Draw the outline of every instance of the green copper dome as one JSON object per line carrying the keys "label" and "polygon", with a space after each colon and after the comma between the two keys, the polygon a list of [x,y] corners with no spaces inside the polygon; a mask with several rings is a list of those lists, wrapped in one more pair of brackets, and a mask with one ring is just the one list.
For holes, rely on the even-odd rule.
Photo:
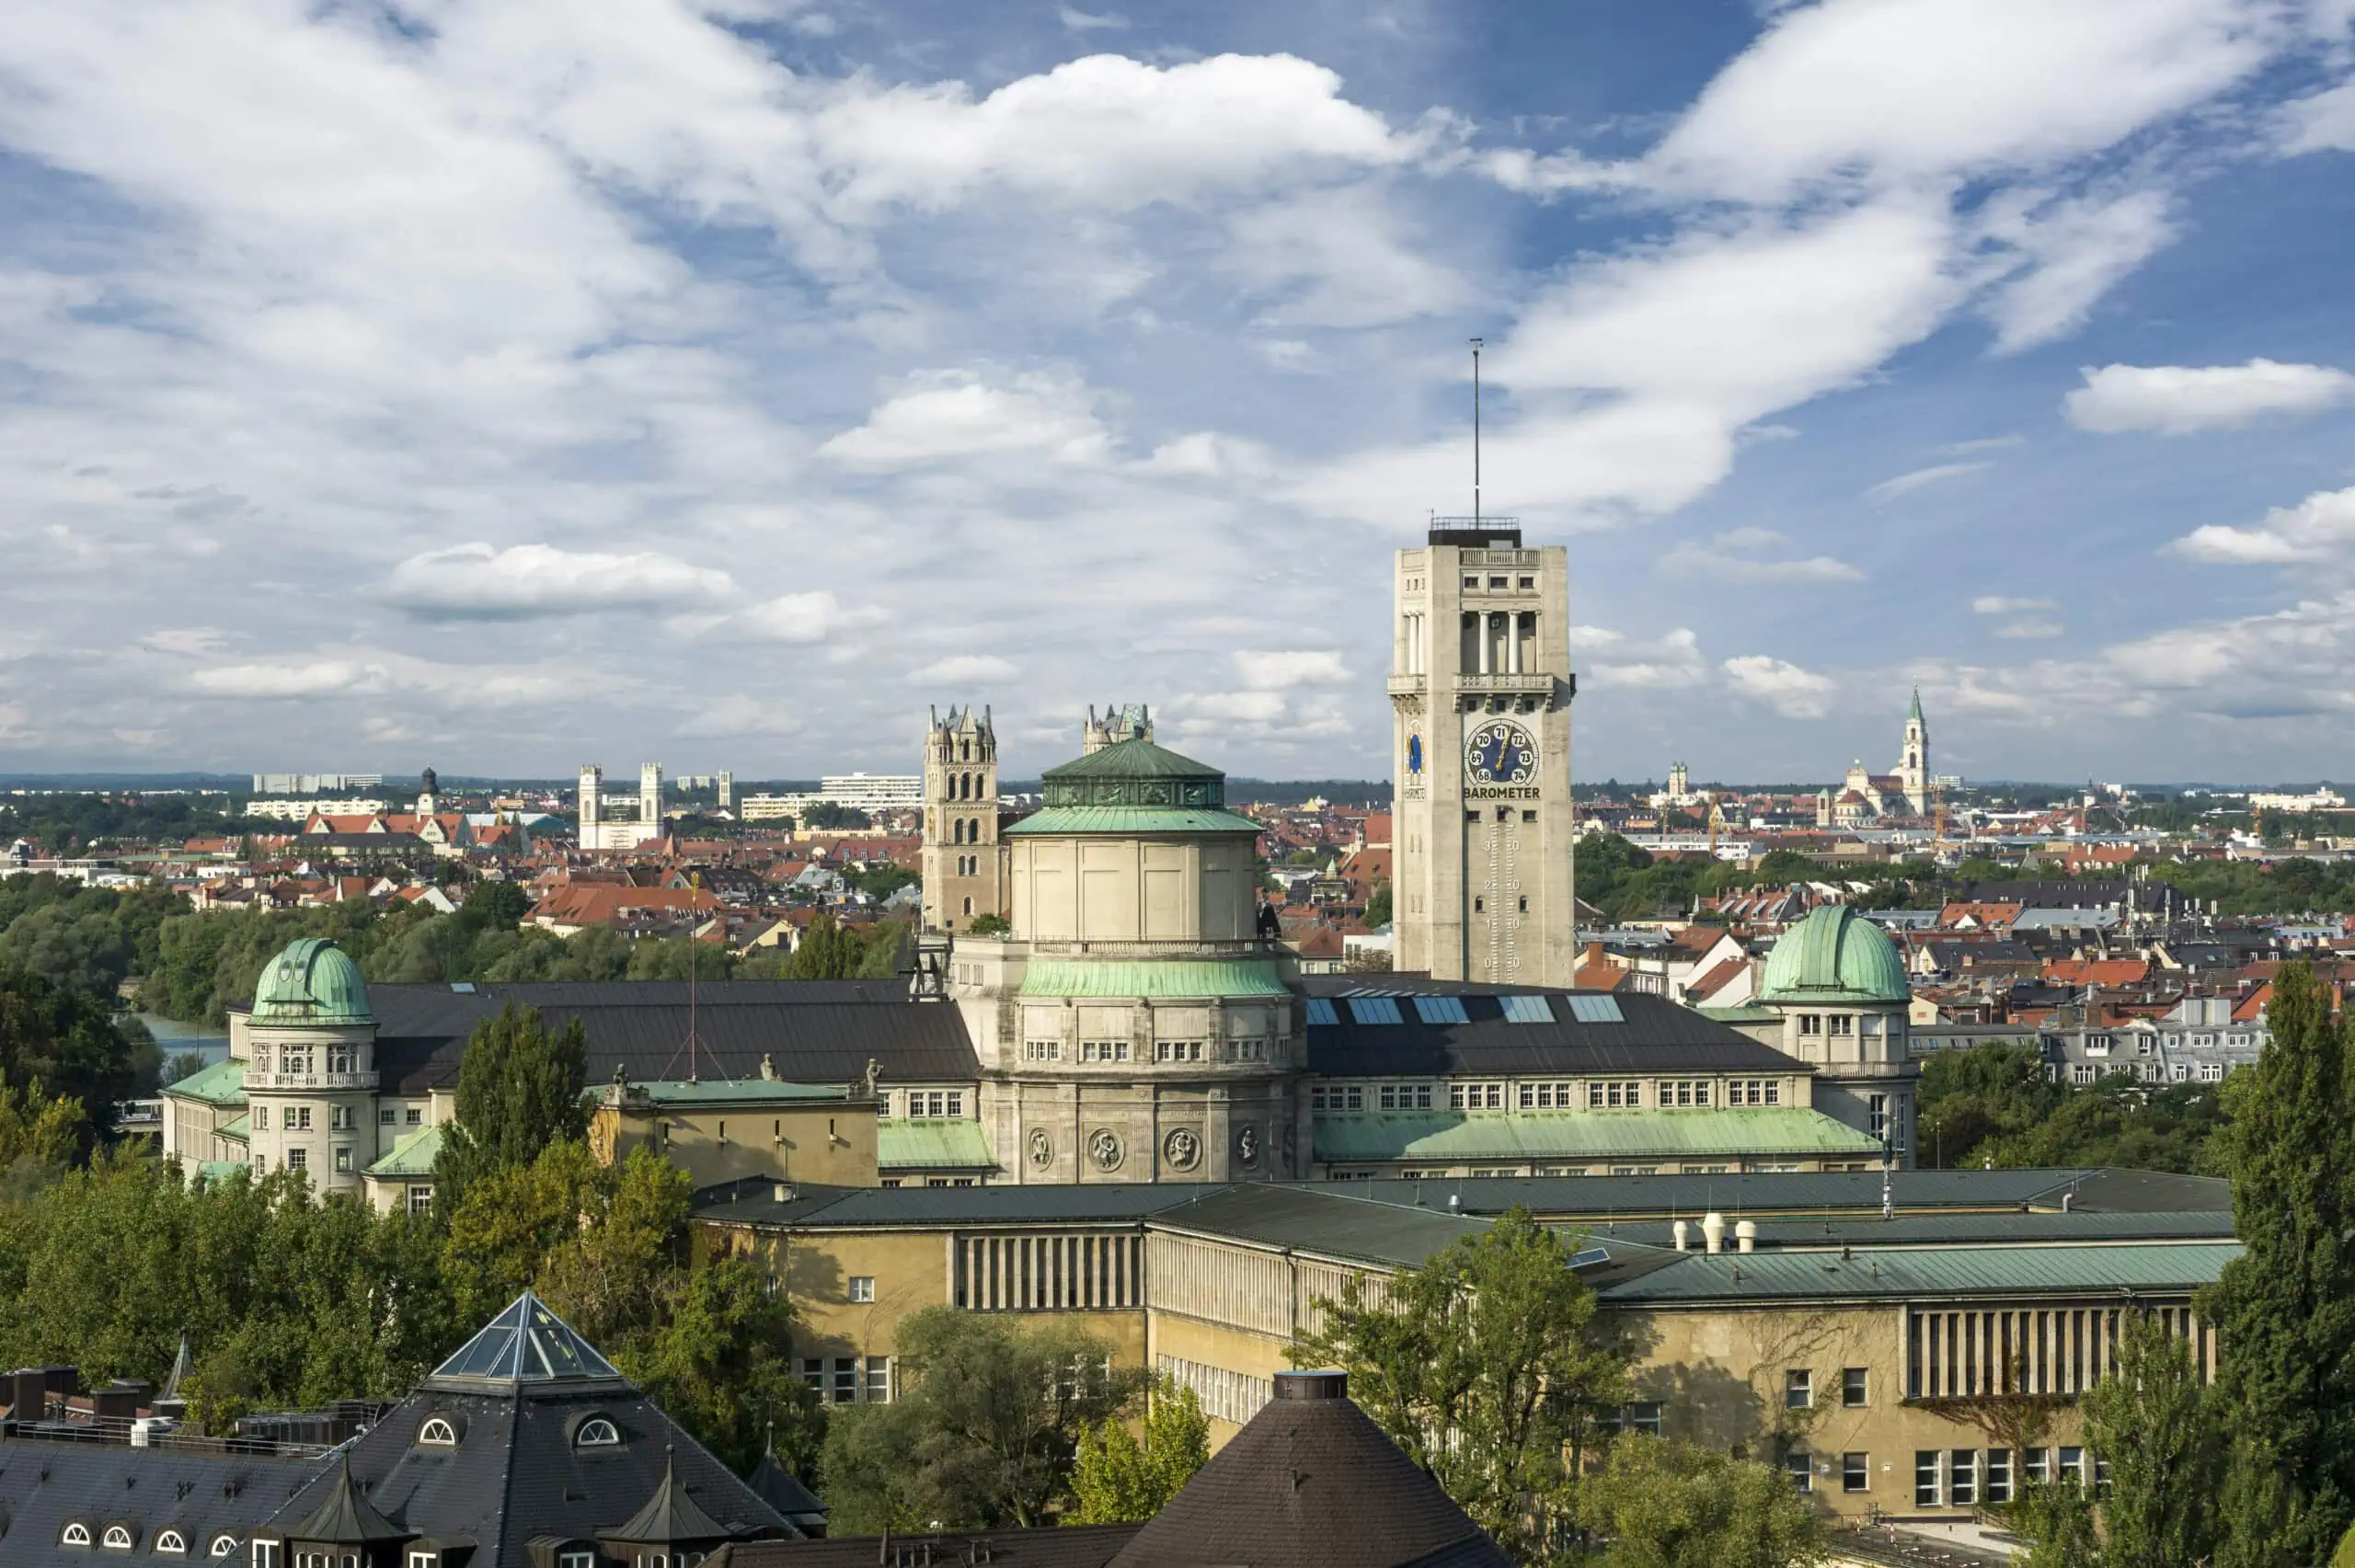
{"label": "green copper dome", "polygon": [[1910,981],[1897,947],[1883,931],[1845,905],[1820,907],[1780,937],[1766,960],[1759,999],[1766,1003],[1809,1002],[1838,1004],[1905,1003],[1910,998]]}
{"label": "green copper dome", "polygon": [[330,940],[305,937],[295,941],[264,966],[249,1021],[263,1025],[315,1024],[338,1025],[373,1023],[365,983],[355,962]]}

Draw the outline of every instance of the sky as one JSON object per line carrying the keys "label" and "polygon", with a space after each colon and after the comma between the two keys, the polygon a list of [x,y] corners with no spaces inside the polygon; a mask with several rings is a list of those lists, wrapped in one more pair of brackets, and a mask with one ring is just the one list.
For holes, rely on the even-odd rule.
{"label": "sky", "polygon": [[1591,0],[1573,7],[1473,0],[1102,0],[1089,6],[905,0],[0,0],[0,771],[247,769],[563,775],[583,762],[759,777],[914,769],[928,709],[990,704],[1009,777],[1074,755],[1086,704],[1149,703],[1163,742],[1240,775],[1384,775],[1392,553],[1470,501],[1468,338],[1484,338],[1484,507],[1569,550],[1580,777],[1814,780],[1894,761],[1910,687],[1922,690],[1936,771],[1981,778],[2288,781],[2347,775],[2355,686],[2355,0]]}

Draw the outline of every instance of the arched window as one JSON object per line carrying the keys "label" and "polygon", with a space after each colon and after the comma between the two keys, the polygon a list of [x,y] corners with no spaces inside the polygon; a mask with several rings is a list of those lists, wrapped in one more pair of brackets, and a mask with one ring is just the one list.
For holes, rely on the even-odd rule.
{"label": "arched window", "polygon": [[155,1540],[155,1551],[159,1553],[184,1554],[187,1551],[186,1539],[179,1531],[168,1528],[160,1531]]}
{"label": "arched window", "polygon": [[209,1549],[209,1556],[217,1559],[228,1558],[236,1551],[238,1542],[234,1534],[224,1532],[215,1537]]}
{"label": "arched window", "polygon": [[441,1416],[428,1417],[419,1428],[416,1441],[422,1446],[456,1447],[457,1434],[451,1422]]}
{"label": "arched window", "polygon": [[973,913],[973,901],[970,897],[963,899],[963,913],[969,917]]}
{"label": "arched window", "polygon": [[62,1545],[71,1547],[88,1547],[91,1543],[91,1535],[87,1526],[78,1521],[71,1521],[64,1526],[60,1539]]}
{"label": "arched window", "polygon": [[104,1528],[101,1543],[104,1549],[128,1551],[133,1546],[133,1539],[130,1528],[121,1524],[114,1524]]}
{"label": "arched window", "polygon": [[615,1425],[607,1418],[596,1417],[583,1423],[575,1438],[575,1447],[583,1448],[619,1445],[621,1438]]}

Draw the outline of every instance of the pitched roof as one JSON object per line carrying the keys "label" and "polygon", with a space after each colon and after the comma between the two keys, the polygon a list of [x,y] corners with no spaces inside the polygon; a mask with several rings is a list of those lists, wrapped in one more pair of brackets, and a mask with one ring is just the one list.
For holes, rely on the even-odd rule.
{"label": "pitched roof", "polygon": [[381,1514],[362,1494],[351,1475],[349,1448],[339,1452],[338,1470],[324,1496],[307,1515],[284,1528],[290,1539],[337,1545],[370,1545],[414,1539],[419,1532],[401,1528]]}
{"label": "pitched roof", "polygon": [[1401,1568],[1407,1564],[1449,1564],[1451,1568],[1508,1568],[1511,1559],[1345,1395],[1346,1377],[1338,1372],[1277,1373],[1275,1395],[1111,1561],[1110,1568],[1190,1568],[1202,1564],[1249,1564],[1253,1568]]}
{"label": "pitched roof", "polygon": [[621,1376],[607,1360],[527,1289],[430,1374],[427,1386],[443,1382],[546,1383],[559,1381],[619,1380]]}
{"label": "pitched roof", "polygon": [[[1749,1036],[1656,995],[1619,989],[1604,1002],[1618,1017],[1579,1017],[1580,993],[1527,993],[1508,999],[1466,987],[1438,987],[1427,991],[1357,979],[1331,1002],[1331,1023],[1312,1004],[1307,1033],[1310,1071],[1326,1077],[1448,1076],[1492,1073],[1594,1073],[1710,1070],[1787,1075],[1811,1070]],[[1452,996],[1464,1015],[1460,1022],[1424,1022],[1425,1008],[1407,999],[1430,994]],[[1351,997],[1394,997],[1398,1023],[1361,1022]],[[1432,1006],[1433,1016],[1455,1010]],[[1385,983],[1399,977],[1368,977]]]}
{"label": "pitched roof", "polygon": [[720,1540],[732,1534],[700,1507],[679,1483],[675,1469],[675,1449],[666,1449],[662,1480],[649,1501],[630,1519],[598,1533],[604,1538],[633,1544],[654,1545],[693,1544]]}

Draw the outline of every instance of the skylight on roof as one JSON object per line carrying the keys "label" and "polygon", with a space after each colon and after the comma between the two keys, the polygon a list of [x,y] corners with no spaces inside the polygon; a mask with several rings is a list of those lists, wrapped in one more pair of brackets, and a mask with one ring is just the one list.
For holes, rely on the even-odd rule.
{"label": "skylight on roof", "polygon": [[1398,1024],[1404,1022],[1396,999],[1389,997],[1351,997],[1347,1000],[1352,1018],[1359,1024]]}
{"label": "skylight on roof", "polygon": [[1519,1024],[1553,1024],[1557,1021],[1544,995],[1507,995],[1499,998],[1504,1018],[1509,1022]]}
{"label": "skylight on roof", "polygon": [[433,1372],[435,1378],[470,1378],[509,1381],[544,1381],[563,1379],[615,1379],[620,1376],[606,1359],[530,1293],[523,1294]]}
{"label": "skylight on roof", "polygon": [[1469,1022],[1462,998],[1453,996],[1418,995],[1413,1000],[1413,1005],[1421,1022],[1426,1024],[1458,1024]]}
{"label": "skylight on roof", "polygon": [[1311,998],[1306,1001],[1307,1024],[1312,1026],[1338,1024],[1338,1020],[1335,1007],[1330,1000],[1323,998]]}
{"label": "skylight on roof", "polygon": [[1608,995],[1573,995],[1567,998],[1573,1020],[1581,1023],[1625,1023],[1626,1019],[1617,999]]}

